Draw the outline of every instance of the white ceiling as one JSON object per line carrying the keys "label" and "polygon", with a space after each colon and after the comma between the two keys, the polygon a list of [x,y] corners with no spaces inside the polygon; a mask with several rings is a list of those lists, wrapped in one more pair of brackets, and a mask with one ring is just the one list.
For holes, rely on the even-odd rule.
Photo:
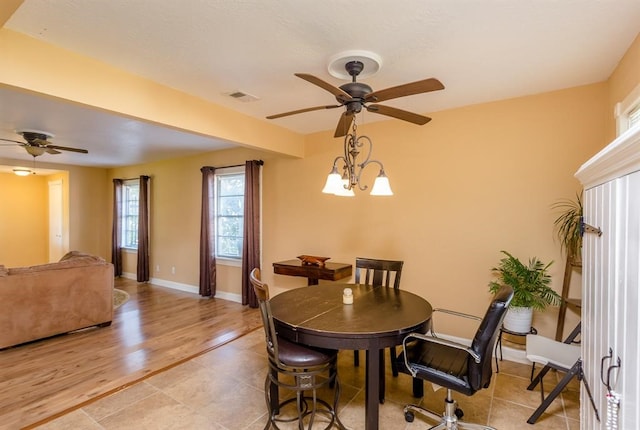
{"label": "white ceiling", "polygon": [[[436,76],[447,87],[442,91],[390,100],[383,104],[423,114],[450,108],[566,88],[606,80],[640,30],[640,0],[257,0],[25,0],[4,27],[85,55],[259,119],[271,114],[336,102],[331,94],[293,75],[297,72],[309,73],[337,86],[345,82],[328,75],[328,59],[343,50],[371,50],[383,59],[379,73],[363,80],[376,90]],[[87,148],[91,154],[44,155],[48,162],[106,166],[137,163],[216,149],[230,144],[73,105],[60,106],[58,101],[0,89],[0,137],[18,138],[12,131],[21,128],[43,129],[56,135],[54,144]],[[340,113],[338,109],[312,112],[274,120],[277,125],[302,133],[334,129]],[[223,94],[239,90],[258,97],[258,101],[242,103]],[[0,157],[17,158],[27,154],[20,148],[0,148]],[[383,116],[367,113],[359,121],[389,120]]]}

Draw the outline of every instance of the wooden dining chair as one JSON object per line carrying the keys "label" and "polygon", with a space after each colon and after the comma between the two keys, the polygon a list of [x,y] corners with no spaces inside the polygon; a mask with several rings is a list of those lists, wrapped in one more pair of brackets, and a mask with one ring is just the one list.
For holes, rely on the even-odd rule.
{"label": "wooden dining chair", "polygon": [[364,285],[385,286],[390,286],[393,280],[393,288],[399,289],[403,265],[403,261],[393,260],[385,260],[368,258],[356,257],[355,283]]}
{"label": "wooden dining chair", "polygon": [[[355,267],[355,284],[390,287],[393,286],[394,289],[399,289],[402,270],[403,265],[403,261],[395,260],[387,260],[357,257]],[[395,347],[389,347],[393,377],[398,377],[398,370],[396,364],[396,359],[397,353]],[[381,376],[380,403],[384,402],[384,354],[382,354],[381,361]],[[359,350],[354,350],[354,366],[359,366]]]}

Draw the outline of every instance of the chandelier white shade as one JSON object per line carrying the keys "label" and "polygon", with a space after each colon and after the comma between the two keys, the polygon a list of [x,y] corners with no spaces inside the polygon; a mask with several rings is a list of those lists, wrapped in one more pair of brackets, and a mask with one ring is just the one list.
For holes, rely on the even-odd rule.
{"label": "chandelier white shade", "polygon": [[337,169],[337,167],[334,162],[334,165],[330,173],[327,177],[326,183],[322,191],[323,193],[332,194],[339,196],[356,196],[352,189],[348,188],[348,179],[341,176]]}
{"label": "chandelier white shade", "polygon": [[380,174],[376,178],[372,190],[370,194],[377,196],[388,196],[393,195],[388,178],[381,168]]}

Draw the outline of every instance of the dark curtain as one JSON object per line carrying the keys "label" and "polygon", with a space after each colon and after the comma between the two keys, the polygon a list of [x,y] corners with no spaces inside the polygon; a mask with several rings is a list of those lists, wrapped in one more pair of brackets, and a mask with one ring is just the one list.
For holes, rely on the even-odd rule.
{"label": "dark curtain", "polygon": [[216,271],[215,248],[215,226],[213,201],[214,195],[214,183],[215,167],[206,166],[201,168],[202,176],[202,194],[201,217],[200,246],[200,262],[199,295],[207,297],[211,297],[215,296],[216,288]]}
{"label": "dark curtain", "polygon": [[260,167],[263,163],[257,160],[246,161],[245,168],[244,222],[243,237],[242,280],[242,304],[254,308],[258,308],[258,302],[249,279],[250,272],[255,268],[260,268]]}
{"label": "dark curtain", "polygon": [[112,262],[114,266],[114,273],[116,277],[122,276],[122,264],[121,241],[121,224],[122,202],[122,187],[123,181],[120,179],[113,179],[114,189],[113,219],[112,230]]}
{"label": "dark curtain", "polygon": [[139,191],[138,227],[138,239],[137,262],[137,282],[148,282],[150,277],[149,264],[149,188],[150,176],[140,176]]}

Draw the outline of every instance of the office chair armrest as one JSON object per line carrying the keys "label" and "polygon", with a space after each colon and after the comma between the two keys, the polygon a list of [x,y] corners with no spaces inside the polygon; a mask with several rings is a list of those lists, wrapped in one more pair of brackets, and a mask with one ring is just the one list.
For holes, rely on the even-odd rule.
{"label": "office chair armrest", "polygon": [[406,368],[410,371],[413,377],[415,377],[416,373],[410,365],[408,360],[408,356],[406,344],[410,339],[418,339],[424,341],[438,344],[465,351],[473,358],[475,362],[479,364],[481,361],[481,356],[467,346],[459,343],[419,333],[409,333],[403,340],[404,359]]}
{"label": "office chair armrest", "polygon": [[483,319],[477,316],[464,313],[447,309],[441,308],[435,308],[431,313],[440,312],[452,315],[457,316],[463,317],[480,321]]}
{"label": "office chair armrest", "polygon": [[[478,321],[482,321],[482,318],[472,315],[456,311],[446,309],[442,308],[437,308],[432,310],[432,315],[436,313],[436,312],[440,312],[451,315],[461,317]],[[432,317],[429,331],[435,336],[437,337],[434,327],[434,322]]]}

